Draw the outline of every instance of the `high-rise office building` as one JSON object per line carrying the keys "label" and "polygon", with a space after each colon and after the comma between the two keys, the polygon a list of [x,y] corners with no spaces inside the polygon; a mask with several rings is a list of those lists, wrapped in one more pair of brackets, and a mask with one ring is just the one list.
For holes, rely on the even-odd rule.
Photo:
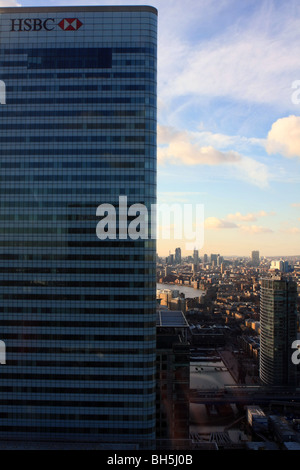
{"label": "high-rise office building", "polygon": [[220,267],[221,267],[222,263],[223,263],[224,259],[222,256],[218,255],[217,258],[217,266]]}
{"label": "high-rise office building", "polygon": [[181,264],[182,257],[181,254],[181,248],[179,247],[175,249],[175,264]]}
{"label": "high-rise office building", "polygon": [[193,257],[193,262],[194,264],[198,264],[199,262],[199,251],[195,249],[194,248]]}
{"label": "high-rise office building", "polygon": [[217,261],[219,254],[211,254],[210,257],[210,261],[212,265],[213,266],[217,266]]}
{"label": "high-rise office building", "polygon": [[262,279],[261,284],[260,317],[260,326],[261,330],[260,341],[260,378],[263,383],[267,385],[277,385],[292,386],[296,385],[296,368],[292,361],[292,355],[291,351],[292,344],[297,338],[297,315],[296,311],[297,291],[297,284],[292,280],[286,279],[282,276],[274,276],[270,278]]}
{"label": "high-rise office building", "polygon": [[251,254],[251,263],[253,267],[258,267],[260,263],[260,258],[259,251],[252,251]]}
{"label": "high-rise office building", "polygon": [[174,256],[173,254],[169,254],[167,258],[166,259],[166,263],[169,265],[173,265],[174,263]]}
{"label": "high-rise office building", "polygon": [[149,209],[156,201],[156,77],[157,11],[150,6],[92,7],[0,8],[0,79],[6,84],[6,105],[0,105],[0,171],[1,183],[0,216],[1,220],[0,251],[0,308],[1,338],[6,344],[6,366],[1,366],[0,383],[0,438],[7,438],[126,443],[149,447],[155,437],[156,310],[155,291],[155,240],[121,238],[101,240],[95,234],[100,219],[96,215],[97,207],[104,203],[112,205],[118,214],[119,195],[126,196],[128,205],[141,202]]}

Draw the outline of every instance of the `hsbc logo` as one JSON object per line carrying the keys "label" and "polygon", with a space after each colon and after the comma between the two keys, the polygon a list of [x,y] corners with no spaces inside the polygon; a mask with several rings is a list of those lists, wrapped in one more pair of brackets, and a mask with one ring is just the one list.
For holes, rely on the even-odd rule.
{"label": "hsbc logo", "polygon": [[60,21],[57,26],[55,19],[51,18],[44,20],[37,18],[27,18],[25,19],[11,19],[11,27],[10,32],[42,31],[40,30],[48,31],[52,31],[58,26],[65,31],[75,31],[79,29],[83,24],[79,19],[73,18],[65,18]]}
{"label": "hsbc logo", "polygon": [[58,25],[59,27],[65,31],[73,31],[77,30],[81,27],[83,23],[80,20],[76,19],[63,19]]}

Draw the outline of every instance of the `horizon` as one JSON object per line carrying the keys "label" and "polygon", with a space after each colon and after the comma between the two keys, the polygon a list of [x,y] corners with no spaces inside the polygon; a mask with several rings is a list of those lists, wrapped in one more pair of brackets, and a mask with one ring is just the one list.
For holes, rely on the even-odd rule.
{"label": "horizon", "polygon": [[[275,258],[279,260],[285,258],[285,259],[290,258],[300,258],[300,254],[296,255],[297,254],[291,255],[275,255],[269,256],[261,254],[260,255],[260,259],[266,259]],[[250,255],[239,255],[229,254],[217,253],[219,254],[224,257],[224,256],[228,258],[250,258]],[[192,257],[192,254],[185,254],[181,257],[186,258],[190,256]],[[158,254],[159,257],[167,257],[170,253],[168,254],[161,254],[163,255]],[[210,255],[210,253],[205,253],[201,254],[199,251],[199,256],[201,259],[201,255],[203,257],[204,254]],[[214,250],[216,251],[210,252],[215,254],[218,250]]]}

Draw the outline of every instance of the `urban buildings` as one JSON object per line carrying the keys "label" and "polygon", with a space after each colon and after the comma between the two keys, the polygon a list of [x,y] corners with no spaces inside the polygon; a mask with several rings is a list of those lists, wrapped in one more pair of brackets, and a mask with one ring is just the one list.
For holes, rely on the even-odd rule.
{"label": "urban buildings", "polygon": [[156,77],[157,11],[151,7],[108,7],[0,8],[0,78],[6,85],[6,105],[0,105],[1,172],[0,305],[1,338],[6,344],[7,357],[0,376],[0,438],[11,439],[102,442],[106,445],[133,445],[149,449],[155,440],[156,364],[155,240],[101,239],[96,238],[97,206],[110,203],[117,209],[120,195],[128,197],[128,204],[141,203],[148,207],[156,201]]}
{"label": "urban buildings", "polygon": [[296,366],[292,363],[291,356],[291,350],[292,344],[297,338],[297,315],[296,311],[297,291],[297,284],[293,280],[287,279],[280,275],[269,278],[262,279],[261,284],[260,319],[260,378],[263,383],[267,385],[296,386]]}
{"label": "urban buildings", "polygon": [[289,262],[286,260],[272,260],[270,268],[270,270],[274,271],[278,271],[281,273],[287,273],[291,271],[292,270],[290,264],[289,266]]}
{"label": "urban buildings", "polygon": [[172,254],[170,253],[168,257],[166,259],[167,264],[172,266],[174,263],[174,254]]}

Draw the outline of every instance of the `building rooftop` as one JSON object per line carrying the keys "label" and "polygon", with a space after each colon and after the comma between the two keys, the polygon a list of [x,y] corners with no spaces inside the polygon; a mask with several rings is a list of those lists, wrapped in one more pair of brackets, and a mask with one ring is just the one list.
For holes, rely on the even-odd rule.
{"label": "building rooftop", "polygon": [[142,5],[134,6],[135,5],[129,6],[96,6],[91,5],[87,6],[71,6],[35,7],[0,7],[0,14],[7,13],[24,13],[59,12],[69,11],[78,12],[86,11],[87,12],[91,11],[104,12],[149,12],[157,14],[157,8],[150,6],[140,6]]}
{"label": "building rooftop", "polygon": [[177,311],[173,311],[162,309],[158,309],[157,312],[157,318],[156,325],[159,327],[173,327],[188,328],[189,326],[187,321],[182,311],[176,310]]}

